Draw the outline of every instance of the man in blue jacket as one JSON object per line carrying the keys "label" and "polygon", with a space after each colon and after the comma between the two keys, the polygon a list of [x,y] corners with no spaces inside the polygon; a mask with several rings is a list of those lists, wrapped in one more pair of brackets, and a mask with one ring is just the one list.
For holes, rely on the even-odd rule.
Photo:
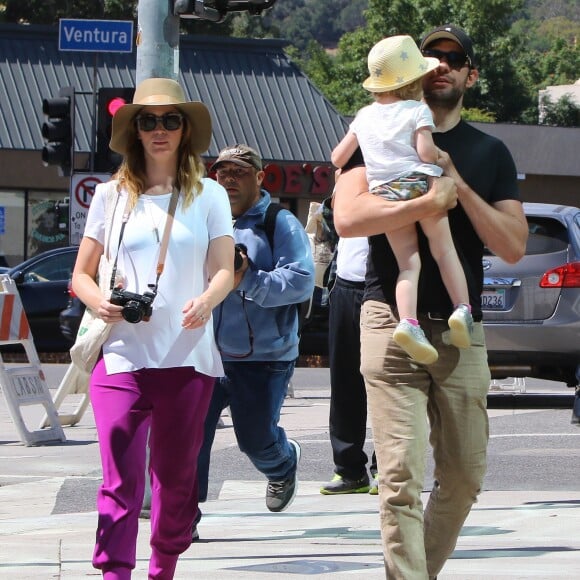
{"label": "man in blue jacket", "polygon": [[232,210],[236,248],[236,267],[234,288],[225,300],[213,312],[215,338],[223,360],[225,376],[216,382],[205,425],[205,436],[198,464],[199,500],[206,500],[211,446],[222,410],[228,405],[239,447],[267,478],[266,505],[271,512],[282,512],[292,503],[297,490],[297,466],[300,456],[300,448],[297,442],[287,438],[284,429],[278,425],[281,410],[298,356],[298,305],[311,296],[314,288],[314,267],[309,241],[302,224],[289,210],[281,210],[276,214],[272,233],[265,224],[266,211],[271,202],[270,194],[261,187],[265,174],[259,154],[247,145],[237,144],[222,150],[211,169],[216,171],[217,181],[227,190]]}

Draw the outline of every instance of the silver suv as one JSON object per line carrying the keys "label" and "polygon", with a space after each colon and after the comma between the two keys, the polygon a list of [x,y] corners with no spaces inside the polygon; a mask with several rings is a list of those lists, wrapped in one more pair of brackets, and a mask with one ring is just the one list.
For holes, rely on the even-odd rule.
{"label": "silver suv", "polygon": [[493,255],[483,255],[484,289],[482,296],[483,318],[490,366],[493,378],[518,377],[530,377],[565,382],[572,388],[580,383],[580,209],[568,206],[534,203],[523,203],[529,227],[529,236],[525,256],[516,264],[508,264]]}

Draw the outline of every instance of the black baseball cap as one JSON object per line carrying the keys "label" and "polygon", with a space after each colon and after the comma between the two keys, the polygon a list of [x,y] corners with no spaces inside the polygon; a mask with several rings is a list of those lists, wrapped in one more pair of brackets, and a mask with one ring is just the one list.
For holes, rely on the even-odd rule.
{"label": "black baseball cap", "polygon": [[419,48],[422,50],[435,41],[441,39],[448,39],[457,42],[463,49],[469,61],[469,66],[475,66],[476,62],[472,41],[465,31],[458,27],[451,24],[446,24],[433,29],[423,37]]}

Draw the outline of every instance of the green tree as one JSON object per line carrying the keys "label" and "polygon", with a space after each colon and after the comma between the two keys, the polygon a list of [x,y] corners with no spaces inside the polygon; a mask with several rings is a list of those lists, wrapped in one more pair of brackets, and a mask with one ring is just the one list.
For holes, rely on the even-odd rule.
{"label": "green tree", "polygon": [[[337,53],[332,63],[332,81],[326,86],[319,87],[342,114],[353,115],[360,106],[368,101],[368,96],[360,85],[367,75],[366,60],[368,52],[374,43],[384,37],[399,34],[407,34],[419,40],[424,33],[433,27],[451,21],[465,29],[473,38],[479,58],[480,80],[474,89],[468,91],[465,101],[466,107],[488,111],[500,121],[510,119],[528,104],[528,96],[514,81],[514,71],[510,59],[515,44],[508,34],[513,14],[523,6],[523,0],[496,0],[492,2],[482,2],[478,0],[369,0],[369,7],[365,13],[367,25],[363,28],[344,34],[340,40]],[[305,71],[310,75],[311,70],[309,64],[304,62]],[[505,98],[506,93],[510,95],[510,99]]]}
{"label": "green tree", "polygon": [[2,17],[5,22],[29,24],[56,24],[60,18],[77,18],[96,19],[105,17],[112,19],[135,19],[137,12],[137,0],[51,0],[28,0],[24,2],[20,0],[5,0],[4,7]]}
{"label": "green tree", "polygon": [[540,124],[545,125],[568,127],[580,127],[580,107],[572,100],[571,96],[567,94],[554,103],[551,98],[547,95],[542,96],[541,101],[541,117]]}

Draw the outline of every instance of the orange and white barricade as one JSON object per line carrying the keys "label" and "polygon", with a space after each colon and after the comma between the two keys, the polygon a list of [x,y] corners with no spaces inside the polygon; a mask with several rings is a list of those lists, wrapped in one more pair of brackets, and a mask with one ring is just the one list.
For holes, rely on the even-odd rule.
{"label": "orange and white barricade", "polygon": [[[0,345],[21,344],[26,352],[28,363],[23,365],[17,364],[6,366],[0,352],[0,384],[10,413],[23,443],[28,446],[42,444],[49,441],[65,441],[66,439],[50,394],[22,304],[15,282],[8,275],[1,275],[0,280]],[[28,430],[22,412],[23,408],[41,404],[45,410],[47,427],[34,430]]]}

